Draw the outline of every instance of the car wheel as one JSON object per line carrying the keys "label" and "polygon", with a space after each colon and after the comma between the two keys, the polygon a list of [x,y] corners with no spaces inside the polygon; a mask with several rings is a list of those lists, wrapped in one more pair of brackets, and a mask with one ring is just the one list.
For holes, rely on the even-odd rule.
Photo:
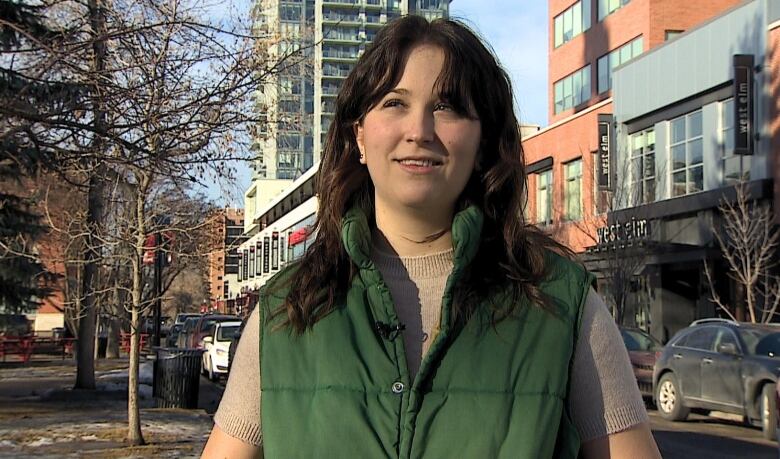
{"label": "car wheel", "polygon": [[759,412],[764,439],[773,440],[776,438],[777,426],[777,410],[775,394],[776,384],[768,383],[763,386],[760,397],[759,404]]}
{"label": "car wheel", "polygon": [[672,373],[666,373],[660,378],[657,388],[656,399],[659,412],[663,418],[674,421],[678,421],[685,420],[689,413],[689,408],[683,404],[681,393],[676,379]]}
{"label": "car wheel", "polygon": [[207,375],[207,364],[208,354],[204,353],[204,354],[201,361],[201,375]]}

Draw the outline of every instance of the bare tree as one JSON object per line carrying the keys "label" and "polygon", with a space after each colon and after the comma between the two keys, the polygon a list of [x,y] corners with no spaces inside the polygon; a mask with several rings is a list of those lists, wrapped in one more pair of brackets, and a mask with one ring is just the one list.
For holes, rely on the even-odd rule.
{"label": "bare tree", "polygon": [[[65,107],[44,108],[14,100],[0,107],[0,119],[13,120],[9,129],[25,134],[24,141],[55,156],[59,177],[69,182],[85,202],[71,213],[72,220],[56,222],[62,216],[51,216],[52,226],[58,228],[65,244],[69,278],[65,284],[74,308],[69,320],[79,336],[77,387],[94,387],[94,344],[95,326],[101,302],[115,302],[114,314],[119,315],[119,305],[129,310],[131,343],[128,404],[128,441],[133,444],[143,443],[137,399],[139,355],[139,318],[156,298],[148,290],[143,262],[148,234],[161,231],[174,232],[181,247],[194,235],[201,224],[191,218],[200,215],[183,205],[192,185],[202,182],[206,176],[228,176],[232,161],[254,159],[249,147],[253,125],[264,121],[252,108],[252,97],[264,80],[285,69],[296,50],[271,56],[258,50],[269,37],[256,36],[250,24],[240,21],[218,23],[203,19],[205,11],[189,0],[45,0],[40,3],[48,19],[71,32],[54,48],[39,40],[9,58],[9,69],[33,81],[67,82],[86,91],[86,96]],[[157,217],[165,215],[172,224],[160,225]],[[197,257],[197,249],[183,257]]]}
{"label": "bare tree", "polygon": [[[629,318],[625,316],[632,296],[638,293],[649,296],[649,292],[641,290],[639,278],[647,260],[647,247],[653,239],[653,228],[647,225],[639,215],[627,210],[642,204],[644,191],[635,177],[636,171],[632,170],[630,160],[617,161],[618,171],[609,191],[599,188],[595,167],[597,163],[596,154],[580,151],[583,163],[581,193],[591,191],[593,206],[581,206],[579,215],[567,216],[565,184],[561,196],[553,196],[552,221],[548,229],[552,236],[564,244],[585,246],[589,255],[597,259],[598,267],[602,275],[604,290],[600,292],[612,310],[613,317],[618,324],[625,325]],[[622,221],[614,217],[616,211],[621,211]],[[589,201],[580,196],[580,204]],[[594,184],[589,190],[584,183]],[[628,152],[622,151],[622,157],[626,157]]]}
{"label": "bare tree", "polygon": [[[714,238],[728,269],[728,277],[734,281],[737,286],[737,302],[744,303],[748,320],[754,323],[768,323],[773,319],[780,304],[780,279],[776,270],[778,265],[776,252],[780,241],[780,232],[774,222],[771,206],[751,199],[746,183],[742,181],[735,185],[735,199],[722,198],[718,208],[721,223],[717,228],[714,224],[711,228]],[[710,291],[710,299],[732,319],[737,320],[737,305],[730,305],[723,301],[716,290],[710,264],[705,262],[704,267]]]}

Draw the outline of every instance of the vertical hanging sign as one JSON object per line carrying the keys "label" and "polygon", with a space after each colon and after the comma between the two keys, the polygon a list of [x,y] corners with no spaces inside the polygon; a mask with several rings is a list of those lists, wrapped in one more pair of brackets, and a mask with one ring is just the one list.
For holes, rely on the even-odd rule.
{"label": "vertical hanging sign", "polygon": [[263,239],[263,273],[268,273],[270,270],[270,238],[266,236]]}
{"label": "vertical hanging sign", "polygon": [[742,155],[751,155],[753,151],[754,123],[753,116],[754,55],[733,55],[734,77],[733,89],[734,101],[734,153]]}
{"label": "vertical hanging sign", "polygon": [[598,114],[598,185],[601,190],[612,190],[612,166],[614,159],[614,142],[612,126],[613,118],[612,114]]}

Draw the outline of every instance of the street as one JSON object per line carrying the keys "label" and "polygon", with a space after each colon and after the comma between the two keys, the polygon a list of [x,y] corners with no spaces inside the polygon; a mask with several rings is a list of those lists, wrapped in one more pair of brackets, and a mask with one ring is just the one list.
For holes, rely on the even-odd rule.
{"label": "street", "polygon": [[699,458],[726,459],[747,458],[758,459],[778,457],[776,443],[764,440],[759,429],[745,426],[737,421],[726,419],[691,414],[686,422],[673,422],[665,420],[653,409],[648,409],[651,421],[653,433],[662,455],[666,459]]}

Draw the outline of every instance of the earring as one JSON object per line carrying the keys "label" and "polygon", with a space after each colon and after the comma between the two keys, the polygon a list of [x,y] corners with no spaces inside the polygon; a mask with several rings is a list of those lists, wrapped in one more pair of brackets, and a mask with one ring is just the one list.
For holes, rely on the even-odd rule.
{"label": "earring", "polygon": [[362,161],[364,160],[364,154],[361,152],[359,156],[359,160]]}

